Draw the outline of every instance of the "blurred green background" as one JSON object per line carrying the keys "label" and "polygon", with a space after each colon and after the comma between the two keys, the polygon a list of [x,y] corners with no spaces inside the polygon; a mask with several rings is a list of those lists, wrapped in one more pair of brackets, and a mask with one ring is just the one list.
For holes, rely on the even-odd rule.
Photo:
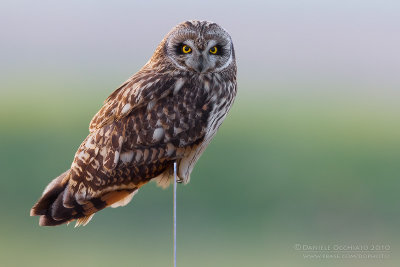
{"label": "blurred green background", "polygon": [[[294,1],[247,1],[243,3],[203,1],[196,2],[70,1],[66,3],[51,1],[2,1],[0,8],[1,41],[0,84],[0,266],[172,266],[172,189],[162,190],[152,183],[142,188],[127,207],[104,210],[95,215],[89,226],[74,229],[72,225],[53,228],[38,227],[38,218],[29,217],[29,211],[49,181],[69,167],[77,148],[88,132],[88,123],[108,95],[146,62],[165,33],[182,20],[199,18],[218,22],[232,34],[237,54],[239,93],[233,108],[216,137],[196,166],[190,184],[178,187],[178,266],[399,266],[400,123],[400,67],[399,4],[395,1]],[[384,254],[385,259],[306,259],[306,255],[322,255],[322,252],[296,251],[297,245],[385,245],[390,250],[380,253],[369,251],[362,255]],[[357,254],[357,252],[337,252],[329,254]]]}

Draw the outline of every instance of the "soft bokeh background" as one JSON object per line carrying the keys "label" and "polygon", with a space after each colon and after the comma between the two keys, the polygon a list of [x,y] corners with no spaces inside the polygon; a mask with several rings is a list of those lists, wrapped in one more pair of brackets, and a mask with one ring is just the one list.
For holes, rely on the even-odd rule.
{"label": "soft bokeh background", "polygon": [[[88,226],[75,229],[71,227],[39,228],[38,219],[29,217],[29,210],[50,180],[68,168],[78,146],[88,133],[88,122],[111,92],[146,62],[161,39],[176,24],[187,19],[205,19],[218,22],[232,34],[237,54],[239,94],[233,109],[193,173],[191,184],[178,188],[178,266],[399,266],[400,224],[399,194],[400,184],[400,1],[315,1],[284,0],[274,1],[158,1],[3,1],[0,7],[0,266],[172,266],[172,190],[161,190],[152,183],[142,188],[128,207],[105,210],[97,214]],[[319,245],[389,245],[390,251],[382,252],[387,259],[303,259],[311,253],[295,250],[296,244]]]}

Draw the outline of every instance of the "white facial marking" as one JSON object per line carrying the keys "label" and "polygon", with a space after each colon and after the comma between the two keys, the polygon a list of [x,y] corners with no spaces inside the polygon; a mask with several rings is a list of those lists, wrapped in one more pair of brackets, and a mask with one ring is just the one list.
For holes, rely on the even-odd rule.
{"label": "white facial marking", "polygon": [[217,72],[222,70],[229,66],[233,60],[232,54],[232,50],[230,53],[230,56],[226,63],[222,66],[218,68],[217,68],[213,71]]}
{"label": "white facial marking", "polygon": [[208,54],[209,49],[210,49],[216,45],[217,43],[217,41],[212,39],[213,40],[211,40],[208,42],[207,47],[205,51],[207,51]]}

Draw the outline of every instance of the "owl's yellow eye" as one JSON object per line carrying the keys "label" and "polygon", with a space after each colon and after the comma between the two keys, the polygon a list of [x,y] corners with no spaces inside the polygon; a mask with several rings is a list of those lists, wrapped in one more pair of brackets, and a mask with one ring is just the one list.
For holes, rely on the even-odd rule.
{"label": "owl's yellow eye", "polygon": [[215,46],[213,47],[208,51],[212,54],[216,54],[218,51],[217,47]]}
{"label": "owl's yellow eye", "polygon": [[182,48],[182,52],[186,54],[190,53],[192,51],[191,47],[190,47],[187,45],[183,45]]}

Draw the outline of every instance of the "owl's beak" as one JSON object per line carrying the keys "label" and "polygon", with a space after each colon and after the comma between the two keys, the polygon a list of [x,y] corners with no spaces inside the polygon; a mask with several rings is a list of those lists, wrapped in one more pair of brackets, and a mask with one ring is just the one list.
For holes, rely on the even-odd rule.
{"label": "owl's beak", "polygon": [[203,70],[204,68],[204,65],[199,63],[198,68],[197,66],[197,70],[200,74]]}
{"label": "owl's beak", "polygon": [[204,69],[204,62],[203,57],[204,56],[200,55],[198,60],[197,71],[201,73]]}

